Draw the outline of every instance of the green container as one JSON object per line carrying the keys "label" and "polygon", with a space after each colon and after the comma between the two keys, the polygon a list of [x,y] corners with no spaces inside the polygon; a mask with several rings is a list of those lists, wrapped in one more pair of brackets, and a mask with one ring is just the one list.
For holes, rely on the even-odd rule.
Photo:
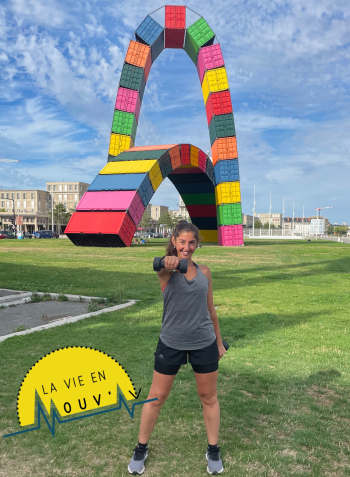
{"label": "green container", "polygon": [[119,134],[127,135],[131,136],[134,143],[136,134],[137,126],[136,116],[132,113],[116,110],[115,109],[112,125],[112,132]]}
{"label": "green container", "polygon": [[216,204],[215,197],[215,193],[201,193],[197,194],[182,194],[181,196],[186,205],[207,205]]}
{"label": "green container", "polygon": [[157,150],[135,151],[125,151],[121,153],[117,156],[110,156],[109,158],[109,162],[119,161],[138,160],[152,160],[160,158],[167,150],[168,149],[163,149],[165,150]]}
{"label": "green container", "polygon": [[195,65],[196,65],[199,48],[195,41],[192,37],[190,33],[186,30],[186,36],[184,49]]}
{"label": "green container", "polygon": [[207,46],[213,43],[215,37],[215,33],[212,30],[208,24],[204,19],[205,18],[201,18],[190,26],[187,31],[189,32],[192,38],[199,47]]}
{"label": "green container", "polygon": [[120,86],[138,91],[140,91],[144,74],[144,69],[125,63],[124,64],[120,79]]}
{"label": "green container", "polygon": [[217,206],[217,218],[219,226],[224,225],[237,225],[242,224],[242,218],[241,203],[236,203],[234,204],[225,204]]}
{"label": "green container", "polygon": [[216,138],[227,137],[236,135],[233,114],[229,112],[229,114],[213,116],[213,117],[209,125],[209,132],[211,144],[213,144]]}

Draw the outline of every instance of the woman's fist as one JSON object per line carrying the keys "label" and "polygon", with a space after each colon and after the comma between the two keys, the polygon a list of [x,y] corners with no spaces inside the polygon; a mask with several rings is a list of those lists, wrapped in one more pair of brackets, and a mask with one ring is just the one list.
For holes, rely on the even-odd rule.
{"label": "woman's fist", "polygon": [[177,268],[179,265],[180,261],[178,257],[174,256],[166,256],[164,259],[164,267],[169,271],[178,271]]}

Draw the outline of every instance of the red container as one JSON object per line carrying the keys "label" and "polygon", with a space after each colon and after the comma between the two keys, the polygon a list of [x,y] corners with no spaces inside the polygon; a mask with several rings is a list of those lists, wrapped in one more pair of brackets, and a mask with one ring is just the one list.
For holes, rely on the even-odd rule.
{"label": "red container", "polygon": [[203,151],[199,150],[198,165],[201,170],[205,172],[206,171],[207,157]]}
{"label": "red container", "polygon": [[219,245],[224,246],[240,246],[244,244],[243,239],[243,225],[228,225],[226,226],[218,226],[218,241]]}
{"label": "red container", "polygon": [[168,175],[177,174],[202,174],[203,172],[202,170],[196,167],[192,167],[194,168],[190,168],[178,169],[170,174]]}
{"label": "red container", "polygon": [[139,93],[136,91],[121,87],[119,87],[118,91],[115,105],[115,109],[122,111],[134,113],[138,122],[140,112],[141,104]]}
{"label": "red container", "polygon": [[165,31],[165,48],[167,48],[182,49],[184,44],[185,30],[186,29],[170,29],[166,28]]}
{"label": "red container", "polygon": [[206,70],[222,67],[224,63],[222,52],[219,44],[215,44],[201,49],[199,51],[197,63],[197,69],[201,84],[202,84],[204,75]]}
{"label": "red container", "polygon": [[165,28],[172,29],[186,29],[186,6],[175,6],[165,5]]}
{"label": "red container", "polygon": [[190,155],[190,145],[188,144],[181,144],[181,161],[182,165],[189,165],[191,164]]}
{"label": "red container", "polygon": [[205,107],[207,116],[208,126],[210,123],[213,115],[220,115],[225,114],[232,113],[233,109],[232,108],[231,96],[229,91],[219,92],[210,94]]}
{"label": "red container", "polygon": [[94,234],[98,235],[102,234],[111,235],[118,235],[126,246],[130,246],[130,244],[136,229],[135,225],[129,216],[126,212],[74,212],[65,230],[65,234]]}
{"label": "red container", "polygon": [[217,215],[216,206],[215,204],[212,204],[208,205],[187,205],[186,207],[190,217],[216,217]]}
{"label": "red container", "polygon": [[181,161],[180,146],[178,145],[176,145],[170,149],[169,152],[169,153],[171,160],[172,169],[174,170],[180,167],[181,165]]}

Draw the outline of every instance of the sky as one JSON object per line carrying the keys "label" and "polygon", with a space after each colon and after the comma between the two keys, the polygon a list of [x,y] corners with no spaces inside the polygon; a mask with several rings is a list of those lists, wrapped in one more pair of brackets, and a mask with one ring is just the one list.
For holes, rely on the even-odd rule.
{"label": "sky", "polygon": [[[296,216],[314,216],[316,207],[334,207],[322,213],[333,223],[350,222],[350,2],[346,0],[221,0],[217,2],[190,0],[185,4],[206,19],[221,45],[229,80],[238,144],[243,213],[252,215],[254,183],[256,190],[256,212],[268,212],[271,192],[273,212],[282,213],[285,198],[285,216],[293,216],[293,203]],[[109,139],[115,101],[121,70],[130,39],[146,15],[163,6],[159,2],[145,0],[89,1],[2,0],[0,7],[0,159],[19,159],[20,163],[0,163],[0,184],[2,188],[45,189],[46,181],[81,181],[90,183],[107,161]],[[153,64],[144,95],[135,145],[190,143],[207,152],[210,146],[204,103],[196,68],[184,50],[165,49]],[[179,194],[167,178],[152,198],[151,203],[177,208]],[[187,27],[199,17],[188,10]],[[162,8],[153,17],[162,24],[164,13]]]}

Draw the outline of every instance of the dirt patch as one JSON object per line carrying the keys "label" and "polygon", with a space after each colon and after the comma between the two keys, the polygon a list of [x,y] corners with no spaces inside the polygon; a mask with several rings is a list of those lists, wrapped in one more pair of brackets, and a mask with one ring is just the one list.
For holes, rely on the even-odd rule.
{"label": "dirt patch", "polygon": [[322,407],[327,406],[332,406],[339,397],[339,396],[335,391],[328,388],[315,385],[312,385],[310,389],[307,392],[308,395],[313,398],[315,404]]}
{"label": "dirt patch", "polygon": [[296,458],[297,454],[298,453],[294,450],[288,449],[284,449],[286,450],[280,451],[277,453],[282,456],[286,456]]}

